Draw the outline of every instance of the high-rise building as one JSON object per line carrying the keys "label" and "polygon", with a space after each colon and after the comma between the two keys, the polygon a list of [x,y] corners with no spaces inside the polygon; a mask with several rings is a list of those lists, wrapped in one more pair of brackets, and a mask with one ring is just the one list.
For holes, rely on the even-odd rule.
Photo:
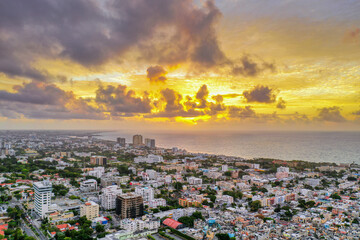
{"label": "high-rise building", "polygon": [[47,180],[40,182],[36,182],[33,184],[34,192],[35,192],[34,207],[35,212],[42,218],[43,218],[48,211],[48,209],[51,203],[52,184]]}
{"label": "high-rise building", "polygon": [[90,164],[95,165],[106,165],[107,163],[107,158],[104,156],[91,156],[90,159]]}
{"label": "high-rise building", "polygon": [[94,202],[90,201],[89,201],[80,206],[80,217],[87,216],[85,217],[89,220],[91,220],[99,216],[99,205]]}
{"label": "high-rise building", "polygon": [[143,144],[143,139],[142,135],[134,135],[133,138],[133,146],[135,147],[142,146]]}
{"label": "high-rise building", "polygon": [[117,137],[117,142],[120,146],[125,147],[126,141],[126,139],[124,138],[119,137],[118,139]]}
{"label": "high-rise building", "polygon": [[142,216],[144,213],[144,208],[143,199],[140,195],[132,193],[128,193],[120,195],[119,195],[116,200],[116,214],[120,216],[121,219],[128,218],[134,218]]}
{"label": "high-rise building", "polygon": [[142,196],[144,201],[147,202],[148,202],[154,199],[154,189],[151,187],[136,187],[135,189],[135,193],[136,193]]}
{"label": "high-rise building", "polygon": [[150,148],[155,148],[155,139],[145,138],[145,146],[149,147]]}
{"label": "high-rise building", "polygon": [[117,196],[122,194],[122,189],[118,188],[118,186],[117,185],[113,185],[107,187],[102,190],[103,192],[103,193],[100,197],[101,201],[101,205],[105,210],[109,210],[117,208],[116,207],[116,200]]}

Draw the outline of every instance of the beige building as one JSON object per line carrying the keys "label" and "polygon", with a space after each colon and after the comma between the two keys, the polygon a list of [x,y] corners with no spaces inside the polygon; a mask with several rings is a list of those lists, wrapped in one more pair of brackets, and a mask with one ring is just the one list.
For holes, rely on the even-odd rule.
{"label": "beige building", "polygon": [[107,163],[107,158],[104,156],[91,156],[90,159],[90,164],[95,165],[106,165]]}
{"label": "beige building", "polygon": [[86,202],[86,203],[80,206],[80,217],[86,216],[87,219],[91,220],[99,216],[99,205],[94,202],[90,201],[91,202]]}
{"label": "beige building", "polygon": [[135,147],[144,145],[143,144],[143,139],[142,135],[134,135],[133,138],[133,146]]}

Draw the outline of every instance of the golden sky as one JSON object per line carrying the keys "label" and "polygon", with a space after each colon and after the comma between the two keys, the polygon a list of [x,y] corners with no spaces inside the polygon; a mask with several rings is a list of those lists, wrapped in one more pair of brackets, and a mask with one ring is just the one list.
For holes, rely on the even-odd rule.
{"label": "golden sky", "polygon": [[360,130],[360,14],[360,2],[348,0],[341,1],[331,0],[327,1],[227,0],[209,1],[175,0],[118,0],[65,1],[45,0],[16,0],[0,2],[0,129],[36,128],[65,129],[119,129],[123,128],[166,129],[253,129],[270,130],[275,129],[298,130]]}

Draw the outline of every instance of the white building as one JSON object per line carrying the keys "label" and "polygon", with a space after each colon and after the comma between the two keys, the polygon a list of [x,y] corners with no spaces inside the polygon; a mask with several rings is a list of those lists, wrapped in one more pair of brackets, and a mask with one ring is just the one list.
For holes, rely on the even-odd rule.
{"label": "white building", "polygon": [[151,208],[156,208],[160,206],[166,206],[166,200],[162,198],[158,198],[154,199],[148,202],[148,206]]}
{"label": "white building", "polygon": [[36,182],[33,184],[34,192],[35,192],[34,207],[35,212],[42,218],[43,218],[48,211],[49,207],[51,203],[52,185],[48,180],[46,180],[42,182]]}
{"label": "white building", "polygon": [[147,173],[150,180],[152,180],[157,179],[158,175],[158,174],[155,170],[149,169],[147,169],[146,172]]}
{"label": "white building", "polygon": [[97,181],[94,179],[90,179],[86,180],[80,183],[80,190],[83,192],[89,192],[96,191],[97,189]]}
{"label": "white building", "polygon": [[152,164],[150,163],[157,163],[162,162],[164,161],[162,156],[150,154],[147,157],[143,156],[139,156],[135,158],[134,157],[134,162],[137,163],[141,163],[143,162],[148,163]]}
{"label": "white building", "polygon": [[222,171],[224,172],[228,171],[228,165],[222,165]]}
{"label": "white building", "polygon": [[200,178],[192,177],[188,177],[187,180],[189,184],[194,185],[201,185],[202,183],[202,179]]}
{"label": "white building", "polygon": [[144,201],[147,202],[148,202],[154,199],[154,189],[150,187],[136,187],[135,189],[135,193],[136,193],[142,196]]}
{"label": "white building", "polygon": [[105,168],[103,167],[95,167],[95,168],[87,173],[88,176],[93,176],[97,178],[100,178],[105,172]]}
{"label": "white building", "polygon": [[122,189],[119,189],[117,185],[112,185],[114,186],[109,186],[103,189],[103,193],[100,197],[101,205],[101,207],[107,210],[115,209],[116,207],[116,199],[118,195],[122,194]]}
{"label": "white building", "polygon": [[158,229],[160,226],[160,221],[158,220],[148,220],[132,219],[127,218],[120,221],[120,227],[123,229],[125,229],[131,232],[140,231],[147,229],[151,230],[154,229]]}

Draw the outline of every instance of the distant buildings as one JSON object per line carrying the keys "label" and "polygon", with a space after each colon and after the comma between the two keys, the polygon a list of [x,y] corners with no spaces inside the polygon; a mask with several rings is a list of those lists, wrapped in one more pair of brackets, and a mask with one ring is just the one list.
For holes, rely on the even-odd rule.
{"label": "distant buildings", "polygon": [[87,219],[91,220],[99,216],[99,205],[94,202],[90,201],[89,201],[80,206],[80,217],[86,216]]}
{"label": "distant buildings", "polygon": [[150,148],[155,148],[155,139],[153,139],[145,138],[145,146],[149,147]]}
{"label": "distant buildings", "polygon": [[130,178],[129,176],[112,176],[110,177],[101,178],[101,185],[103,188],[106,187],[113,185],[117,185],[119,186],[123,183],[129,182]]}
{"label": "distant buildings", "polygon": [[224,172],[228,171],[228,165],[222,165],[222,169],[220,169]]}
{"label": "distant buildings", "polygon": [[289,175],[289,168],[287,167],[281,167],[277,168],[276,178],[279,179],[287,178]]}
{"label": "distant buildings", "polygon": [[107,163],[107,158],[104,156],[91,156],[90,159],[90,164],[95,165],[106,165]]}
{"label": "distant buildings", "polygon": [[134,218],[142,216],[144,213],[144,208],[143,199],[140,195],[132,193],[128,193],[120,195],[119,195],[116,200],[116,214],[120,216],[121,219],[128,218]]}
{"label": "distant buildings", "polygon": [[101,196],[100,197],[101,203],[101,207],[107,210],[115,209],[116,207],[116,200],[117,196],[122,194],[122,189],[119,189],[118,186],[114,185],[113,186],[109,186],[105,188],[102,190],[103,192]]}
{"label": "distant buildings", "polygon": [[137,156],[139,157],[134,158],[134,162],[137,163],[145,162],[146,163],[157,163],[162,162],[164,161],[162,156],[150,154],[146,157],[142,156]]}
{"label": "distant buildings", "polygon": [[125,147],[126,143],[126,139],[124,138],[119,137],[118,139],[117,137],[117,142],[120,146]]}
{"label": "distant buildings", "polygon": [[37,214],[42,218],[43,218],[48,211],[51,202],[52,184],[47,180],[46,180],[42,182],[35,182],[33,185],[35,194],[34,205],[34,209]]}
{"label": "distant buildings", "polygon": [[142,135],[134,135],[133,138],[133,145],[134,147],[138,147],[143,145],[143,139]]}

